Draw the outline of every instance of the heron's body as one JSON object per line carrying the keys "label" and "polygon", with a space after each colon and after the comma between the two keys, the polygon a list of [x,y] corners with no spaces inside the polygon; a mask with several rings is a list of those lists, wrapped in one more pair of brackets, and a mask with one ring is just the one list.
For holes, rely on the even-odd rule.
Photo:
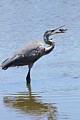
{"label": "heron's body", "polygon": [[[36,41],[31,44],[24,47],[17,51],[12,57],[7,59],[3,62],[1,66],[3,67],[1,68],[5,70],[10,67],[21,66],[28,65],[29,69],[26,79],[27,79],[27,83],[30,83],[30,71],[32,66],[35,62],[36,61],[41,57],[49,53],[53,50],[54,46],[55,46],[54,41],[50,40],[49,39],[49,35],[52,35],[53,34],[55,30],[50,30],[46,32],[45,31],[44,38],[45,43],[49,45],[48,47],[45,47],[44,44],[39,41]],[[62,32],[63,31],[59,32],[62,33]]]}
{"label": "heron's body", "polygon": [[43,55],[45,50],[43,44],[42,44],[38,41],[36,42],[35,42],[29,45],[25,46],[16,52],[13,56],[2,63],[2,69],[7,69],[8,67],[17,66],[21,66],[28,65],[33,63]]}

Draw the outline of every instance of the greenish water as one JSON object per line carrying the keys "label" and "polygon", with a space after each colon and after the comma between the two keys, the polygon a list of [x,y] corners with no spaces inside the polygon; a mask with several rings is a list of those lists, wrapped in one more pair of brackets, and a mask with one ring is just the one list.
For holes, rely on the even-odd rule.
{"label": "greenish water", "polygon": [[27,67],[11,68],[6,71],[0,70],[0,120],[28,120],[80,120],[80,51],[80,24],[80,0],[72,1],[74,0],[65,1],[67,0],[55,0],[57,1],[51,0],[52,1],[46,0],[41,1],[37,0],[30,1],[28,0],[2,0],[0,3],[0,64],[4,60],[9,57],[18,49],[22,46],[31,42],[38,39],[43,42],[43,35],[45,31],[51,28],[55,28],[64,24],[68,30],[65,34],[53,36],[56,44],[55,49],[48,55],[42,58],[35,63],[31,71],[31,86],[26,86],[26,82],[25,78],[27,73]]}

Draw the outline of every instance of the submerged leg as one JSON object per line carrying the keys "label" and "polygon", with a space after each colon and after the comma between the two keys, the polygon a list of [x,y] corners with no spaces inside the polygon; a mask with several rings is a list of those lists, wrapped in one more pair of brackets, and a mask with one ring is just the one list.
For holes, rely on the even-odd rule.
{"label": "submerged leg", "polygon": [[29,69],[26,79],[26,83],[29,84],[30,84],[30,79],[31,81],[30,76],[30,71],[33,64],[29,64],[31,65],[28,65]]}

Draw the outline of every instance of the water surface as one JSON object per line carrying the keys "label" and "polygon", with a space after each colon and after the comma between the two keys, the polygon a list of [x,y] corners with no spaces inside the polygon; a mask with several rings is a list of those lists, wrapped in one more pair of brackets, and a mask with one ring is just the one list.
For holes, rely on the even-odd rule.
{"label": "water surface", "polygon": [[64,24],[68,30],[65,34],[53,36],[54,40],[56,44],[55,49],[48,55],[42,58],[35,63],[32,69],[31,74],[31,86],[26,86],[26,82],[25,78],[27,73],[27,67],[11,68],[6,71],[0,70],[0,119],[3,120],[31,120],[79,120],[80,116],[80,51],[80,31],[80,0],[72,1],[74,0],[65,1],[67,0],[55,0],[57,1],[51,0],[52,1],[46,0],[41,1],[37,0],[30,1],[32,0],[2,0],[0,3],[0,64],[4,60],[9,57],[17,50],[22,46],[31,42],[35,40],[40,39],[43,43],[43,35],[45,31],[51,28],[55,28]]}

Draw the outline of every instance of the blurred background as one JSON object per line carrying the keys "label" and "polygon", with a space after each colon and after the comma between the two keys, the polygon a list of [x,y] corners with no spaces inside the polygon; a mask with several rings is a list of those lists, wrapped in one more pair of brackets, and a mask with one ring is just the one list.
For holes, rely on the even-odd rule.
{"label": "blurred background", "polygon": [[80,0],[72,1],[74,0],[65,1],[67,0],[40,0],[42,1],[36,0],[2,0],[0,3],[0,64],[7,58],[8,58],[21,47],[34,41],[35,40],[41,40],[44,44],[43,37],[44,31],[64,25],[68,29],[65,34],[61,34],[53,36],[51,36],[54,40],[56,45],[53,51],[48,55],[42,58],[35,63],[31,71],[31,86],[26,87],[26,82],[25,78],[27,73],[27,67],[11,68],[6,71],[0,70],[0,114],[1,120],[7,120],[11,119],[20,120],[26,119],[27,120],[67,120],[65,119],[71,120],[75,120],[75,119],[79,120],[80,116],[80,89],[80,33]]}

